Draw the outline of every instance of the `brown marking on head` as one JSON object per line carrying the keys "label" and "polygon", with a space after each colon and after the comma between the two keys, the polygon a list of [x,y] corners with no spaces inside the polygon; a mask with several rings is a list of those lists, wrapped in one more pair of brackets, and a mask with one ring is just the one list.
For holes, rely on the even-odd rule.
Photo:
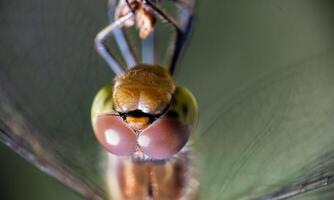
{"label": "brown marking on head", "polygon": [[150,119],[147,117],[139,117],[127,116],[126,119],[126,121],[129,126],[130,127],[134,130],[139,131],[145,129],[149,124]]}
{"label": "brown marking on head", "polygon": [[141,65],[131,69],[124,74],[116,78],[114,87],[113,96],[113,104],[115,111],[122,113],[127,113],[138,110],[144,113],[154,115],[158,115],[163,113],[170,104],[175,88],[175,84],[173,79],[167,70],[162,67],[158,66]]}

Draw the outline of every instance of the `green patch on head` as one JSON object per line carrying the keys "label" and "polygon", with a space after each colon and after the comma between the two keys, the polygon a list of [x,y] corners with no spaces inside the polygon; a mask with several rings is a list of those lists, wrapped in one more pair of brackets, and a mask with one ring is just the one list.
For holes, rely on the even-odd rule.
{"label": "green patch on head", "polygon": [[93,101],[93,102],[91,110],[91,117],[92,121],[99,115],[108,113],[109,114],[116,114],[116,113],[113,108],[113,103],[112,99],[113,95],[113,84],[108,84],[99,90]]}
{"label": "green patch on head", "polygon": [[194,129],[197,123],[198,117],[198,108],[197,103],[195,98],[190,91],[183,87],[179,86],[177,86],[173,95],[171,105],[168,111],[168,114],[170,114],[178,118],[185,123],[188,124]]}

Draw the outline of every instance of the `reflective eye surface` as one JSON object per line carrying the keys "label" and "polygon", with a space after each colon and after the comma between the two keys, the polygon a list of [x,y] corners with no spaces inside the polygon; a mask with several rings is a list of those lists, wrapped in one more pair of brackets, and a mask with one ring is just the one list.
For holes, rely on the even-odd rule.
{"label": "reflective eye surface", "polygon": [[134,132],[125,124],[121,117],[117,116],[109,115],[102,115],[97,117],[94,127],[95,134],[98,140],[102,145],[106,149],[113,154],[121,156],[130,155],[135,152],[136,148],[136,136]]}
{"label": "reflective eye surface", "polygon": [[162,118],[157,120],[150,126],[141,133],[138,139],[138,144],[143,152],[150,157],[154,159],[160,159],[158,160],[168,159],[181,150],[183,146],[187,143],[190,133],[190,127],[184,124],[177,119],[173,118]]}

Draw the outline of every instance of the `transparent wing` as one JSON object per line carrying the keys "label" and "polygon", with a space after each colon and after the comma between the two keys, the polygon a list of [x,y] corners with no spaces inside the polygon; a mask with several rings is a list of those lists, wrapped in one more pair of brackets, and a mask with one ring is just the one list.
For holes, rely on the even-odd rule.
{"label": "transparent wing", "polygon": [[[198,99],[200,108],[200,124],[195,145],[197,149],[201,174],[201,199],[232,199],[273,198],[302,187],[316,180],[330,178],[333,174],[334,137],[333,133],[334,103],[334,65],[332,13],[333,4],[317,1],[307,3],[300,1],[252,1],[221,1],[207,0],[198,7],[199,18],[190,47],[180,63],[182,67],[177,76],[178,82],[191,90]],[[104,172],[101,168],[101,150],[95,139],[90,126],[90,106],[96,91],[113,78],[113,74],[95,52],[93,42],[96,33],[108,23],[106,16],[106,1],[74,0],[70,1],[62,0],[28,0],[24,1],[12,0],[0,3],[0,100],[0,140],[44,171],[53,176],[87,198],[104,200],[107,189],[104,184]],[[297,196],[296,199],[333,199],[333,187],[324,187],[319,190]]]}
{"label": "transparent wing", "polygon": [[294,200],[306,200],[323,199],[332,199],[334,195],[334,188],[332,187],[329,187],[321,189],[311,192],[307,193],[297,196],[293,198],[290,199]]}
{"label": "transparent wing", "polygon": [[[198,145],[198,151],[201,156],[201,199],[282,199],[332,184],[334,169],[334,136],[333,131],[334,109],[334,62],[332,17],[329,8],[333,9],[333,4],[314,2],[307,3],[297,2],[258,1],[247,3],[242,1],[214,3],[212,0],[204,4],[210,11],[200,14],[201,19],[205,18],[205,22],[198,25],[188,54],[183,61],[185,65],[191,66],[183,69],[178,78],[193,91],[198,98],[200,110]],[[333,199],[333,190],[325,189],[311,194],[321,199]]]}
{"label": "transparent wing", "polygon": [[106,68],[105,64],[96,54],[92,43],[97,32],[107,24],[106,10],[106,2],[96,1],[93,5],[88,1],[9,1],[1,2],[0,21],[1,31],[0,58],[1,62],[0,75],[0,120],[0,140],[45,172],[73,189],[88,199],[105,199],[105,193],[107,189],[104,185],[100,157],[101,150],[94,137],[90,123],[90,107],[96,91],[103,85],[112,80],[114,74]]}
{"label": "transparent wing", "polygon": [[207,110],[221,110],[215,115],[202,120],[199,150],[203,157],[202,196],[211,199],[216,199],[220,195],[227,199],[248,199],[252,198],[279,199],[323,187],[333,183],[334,168],[333,125],[332,121],[334,117],[332,110],[334,105],[333,81],[334,73],[333,67],[334,59],[334,53],[327,53],[313,59],[305,60],[298,64],[278,69],[274,72],[261,76],[258,80],[230,96],[230,99],[226,99],[224,104]]}

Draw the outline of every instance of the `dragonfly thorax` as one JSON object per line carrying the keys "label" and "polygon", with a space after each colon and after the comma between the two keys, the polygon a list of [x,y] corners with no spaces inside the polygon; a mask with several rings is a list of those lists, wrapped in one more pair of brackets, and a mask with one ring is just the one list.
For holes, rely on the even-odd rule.
{"label": "dragonfly thorax", "polygon": [[173,79],[168,71],[162,67],[158,66],[143,65],[139,65],[129,70],[121,76],[116,77],[113,92],[113,107],[116,112],[123,113],[129,113],[135,111],[140,111],[147,114],[154,115],[161,115],[167,109],[170,104],[175,88],[175,84]]}

